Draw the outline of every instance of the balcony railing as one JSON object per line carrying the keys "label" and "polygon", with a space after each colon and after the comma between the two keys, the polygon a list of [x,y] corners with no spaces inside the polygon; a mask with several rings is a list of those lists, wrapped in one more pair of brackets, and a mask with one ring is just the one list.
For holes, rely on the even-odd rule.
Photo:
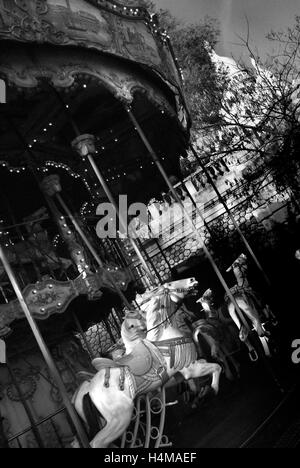
{"label": "balcony railing", "polygon": [[[9,438],[8,441],[9,448],[69,448],[75,433],[69,420],[67,412],[65,408],[62,408],[54,413],[36,423],[34,427],[30,426],[19,433]],[[36,435],[37,431],[40,435],[40,439],[42,440],[42,444]],[[63,422],[63,431],[61,428]]]}

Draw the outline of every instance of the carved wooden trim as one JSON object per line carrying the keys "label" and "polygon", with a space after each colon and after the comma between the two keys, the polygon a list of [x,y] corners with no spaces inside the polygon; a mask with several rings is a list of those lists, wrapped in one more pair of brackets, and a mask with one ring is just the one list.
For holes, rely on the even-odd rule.
{"label": "carved wooden trim", "polygon": [[[90,299],[101,298],[101,289],[108,289],[115,292],[114,287],[111,282],[111,275],[120,289],[126,290],[130,281],[130,277],[127,272],[114,265],[106,265],[105,268],[101,269],[96,273],[88,275],[83,273],[73,281],[69,281],[63,282],[48,278],[35,284],[31,284],[25,287],[23,291],[23,295],[33,317],[39,320],[45,320],[54,314],[61,314],[65,312],[73,300],[80,295],[87,295]],[[7,336],[11,331],[10,326],[13,321],[24,318],[24,314],[18,300],[14,300],[8,303],[0,305],[0,336]]]}

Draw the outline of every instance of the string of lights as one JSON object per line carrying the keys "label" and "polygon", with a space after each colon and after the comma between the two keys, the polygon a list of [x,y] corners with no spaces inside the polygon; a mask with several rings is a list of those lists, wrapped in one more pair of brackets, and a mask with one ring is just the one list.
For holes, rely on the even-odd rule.
{"label": "string of lights", "polygon": [[[50,168],[61,169],[68,173],[68,175],[75,179],[80,179],[86,186],[89,191],[91,190],[91,186],[85,177],[81,174],[71,169],[67,164],[59,162],[53,161],[46,161],[43,166],[36,169],[44,173],[48,173]],[[110,177],[106,176],[106,181],[108,182],[117,181],[123,177],[127,176],[137,169],[141,170],[147,167],[143,160],[139,159],[140,160],[135,160],[136,166],[128,170],[120,169],[119,167],[120,172],[116,174],[117,167],[108,168],[106,173],[114,173],[114,175]],[[0,162],[0,166],[6,169],[11,173],[16,174],[22,174],[27,170],[26,166],[12,167],[9,162],[2,160]],[[89,171],[85,168],[84,172],[86,173]],[[155,163],[151,162],[150,164],[152,165]],[[164,160],[166,158],[161,158]]]}
{"label": "string of lights", "polygon": [[[143,169],[145,166],[145,161],[142,159],[135,159],[136,167],[131,167],[129,172],[126,171],[126,167],[114,167],[108,168],[106,175],[104,170],[104,174],[106,177],[106,182],[115,182],[126,176],[134,170],[137,169]],[[63,169],[72,177],[76,179],[81,179],[90,192],[92,189],[86,177],[70,168],[67,164],[55,161],[47,161],[44,165],[37,170],[48,174],[49,167],[57,169]],[[38,151],[40,151],[40,146],[44,144],[45,140],[44,135],[55,129],[55,124],[51,121],[42,128],[43,137],[39,136],[35,136],[28,144],[28,147],[31,151],[34,147]],[[98,136],[98,143],[96,152],[97,156],[101,152],[107,151],[111,146],[113,144],[118,144],[120,141],[120,135],[115,135],[106,143],[106,147]],[[26,171],[26,166],[12,167],[9,162],[4,160],[0,162],[1,166],[9,170],[10,173],[20,174]],[[85,89],[89,86],[85,83],[80,85]],[[71,105],[65,104],[66,109],[69,110]],[[115,133],[113,129],[110,129],[109,134]],[[165,110],[161,109],[160,112],[165,115]],[[148,163],[154,165],[153,161]],[[109,174],[109,172],[115,174],[113,175]],[[163,161],[166,158],[162,157]],[[132,166],[132,163],[127,164]],[[89,171],[85,170],[86,174]]]}
{"label": "string of lights", "polygon": [[[152,34],[170,49],[170,36],[166,30],[161,28],[158,23],[159,19],[156,15],[149,12],[147,8],[143,7],[136,7],[126,6],[122,5],[117,2],[112,2],[109,0],[88,0],[92,3],[108,11],[112,11],[117,14],[123,17],[131,17],[131,19],[142,20],[145,24],[150,30]],[[184,76],[183,71],[178,62],[178,58],[174,57],[175,63],[182,80],[184,83]]]}
{"label": "string of lights", "polygon": [[143,20],[147,27],[151,29],[152,33],[156,35],[160,38],[162,42],[166,42],[169,37],[166,31],[162,31],[158,24],[158,18],[154,15],[149,12],[147,8],[143,7],[125,6],[117,2],[112,2],[109,0],[88,0],[92,3],[102,8],[119,15],[123,17],[129,17],[136,20]]}
{"label": "string of lights", "polygon": [[91,3],[101,7],[107,10],[112,11],[121,15],[121,16],[125,16],[134,17],[134,18],[147,20],[149,16],[149,13],[146,8],[141,7],[127,6],[122,5],[117,2],[112,2],[109,0],[89,0],[90,2]]}

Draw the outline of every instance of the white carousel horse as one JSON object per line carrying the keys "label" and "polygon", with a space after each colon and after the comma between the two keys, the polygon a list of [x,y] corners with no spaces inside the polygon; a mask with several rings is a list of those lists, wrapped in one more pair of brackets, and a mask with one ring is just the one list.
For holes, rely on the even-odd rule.
{"label": "white carousel horse", "polygon": [[[192,349],[195,354],[195,348],[193,338],[193,333],[191,325],[186,323],[185,318],[190,319],[191,314],[182,302],[185,297],[190,291],[194,293],[199,283],[193,278],[168,283],[152,291],[141,296],[137,296],[136,300],[141,310],[146,314],[147,326],[147,339],[152,342],[168,357],[171,350],[161,346],[163,341],[168,341],[175,336],[179,338],[177,347],[182,356],[186,355],[188,348]],[[213,369],[215,368],[214,364],[209,363],[204,359],[200,359],[201,366],[197,368],[195,376],[190,374],[191,370],[190,368],[185,373],[178,370],[186,381],[191,393],[195,396],[194,400],[194,405],[200,400],[202,396],[207,396],[207,387],[201,389],[200,394],[196,396],[197,392],[197,386],[195,378],[209,376],[211,369],[213,378],[211,388],[218,394],[219,376],[219,372],[222,368],[217,364],[217,373]],[[170,320],[165,320],[164,328],[156,326],[164,321],[159,318],[167,314],[170,315]],[[147,317],[147,312],[160,307],[160,311],[155,316],[153,313]],[[163,304],[163,298],[168,303],[168,307]],[[200,375],[196,374],[202,367]],[[198,349],[196,345],[196,351],[198,355]]]}
{"label": "white carousel horse", "polygon": [[[267,341],[269,333],[265,328],[260,315],[264,315],[264,319],[270,319],[271,313],[269,306],[265,306],[249,284],[248,277],[248,260],[246,254],[241,254],[227,270],[227,272],[233,271],[233,272],[238,283],[230,290],[236,302],[240,309],[246,316],[249,319],[258,335],[264,348],[266,355],[270,355],[270,352]],[[241,322],[241,318],[238,316],[235,305],[226,294],[225,298],[230,316],[238,328],[240,340],[246,344],[249,350],[249,355],[252,360],[257,360],[258,356],[254,348],[247,338],[251,329]]]}
{"label": "white carousel horse", "polygon": [[217,395],[219,388],[219,379],[221,370],[221,366],[208,363],[205,360],[197,361],[197,353],[192,336],[188,336],[183,331],[178,329],[176,316],[178,311],[182,306],[182,302],[186,295],[194,292],[199,283],[193,278],[171,282],[156,288],[152,291],[136,297],[136,301],[142,313],[144,313],[147,325],[147,339],[156,345],[165,358],[168,368],[168,373],[173,375],[180,371],[186,381],[196,378],[208,375],[212,375],[212,388]]}
{"label": "white carousel horse", "polygon": [[[109,359],[95,359],[91,362],[98,371],[95,375],[89,372],[79,372],[78,377],[84,380],[73,396],[72,401],[78,414],[85,424],[87,429],[91,430],[84,406],[84,398],[88,394],[99,413],[97,417],[106,430],[101,432],[101,444],[96,440],[91,442],[91,448],[107,447],[114,440],[123,434],[131,420],[132,412],[134,407],[132,395],[132,379],[127,370],[123,372],[124,367],[116,366],[114,362]],[[128,311],[122,324],[121,331],[122,342],[125,349],[125,355],[129,355],[133,350],[146,336],[145,320],[138,311]],[[76,438],[72,444],[72,448],[79,448],[79,444]],[[119,417],[119,412],[123,415]],[[107,370],[109,369],[109,377]]]}
{"label": "white carousel horse", "polygon": [[[198,283],[193,279],[188,279],[166,284],[136,298],[144,318],[137,312],[127,314],[122,329],[123,340],[130,352],[117,361],[112,361],[105,359],[97,359],[92,362],[98,371],[96,375],[82,384],[74,396],[73,402],[78,413],[85,421],[84,402],[88,401],[99,411],[99,417],[105,425],[92,439],[90,443],[92,448],[104,448],[121,436],[130,424],[134,406],[134,401],[137,396],[159,389],[163,386],[176,374],[180,372],[186,380],[207,376],[212,376],[211,387],[214,393],[218,394],[221,366],[215,363],[211,364],[203,360],[197,360],[197,350],[192,338],[184,336],[173,324],[174,315],[183,298],[195,289]],[[131,329],[136,339],[135,342],[128,338]],[[145,329],[145,323],[147,328],[147,339],[142,339]]]}
{"label": "white carousel horse", "polygon": [[213,293],[214,292],[209,288],[197,302],[201,304],[206,317],[205,319],[200,319],[193,323],[194,332],[193,335],[195,342],[201,346],[201,339],[203,339],[209,346],[211,357],[221,362],[224,368],[226,377],[231,380],[234,378],[231,368],[234,370],[235,375],[239,376],[239,364],[233,355],[239,348],[237,339],[235,339],[234,334],[229,328],[231,323],[231,319],[227,319],[220,315],[219,311],[215,308]]}

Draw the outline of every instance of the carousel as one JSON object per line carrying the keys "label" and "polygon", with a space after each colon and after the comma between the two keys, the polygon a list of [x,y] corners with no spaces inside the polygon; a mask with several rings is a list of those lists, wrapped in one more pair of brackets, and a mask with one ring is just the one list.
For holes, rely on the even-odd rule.
{"label": "carousel", "polygon": [[[164,430],[169,409],[178,403],[174,394],[179,380],[185,381],[192,405],[196,406],[201,398],[218,394],[221,374],[230,379],[238,377],[240,365],[235,356],[243,346],[251,361],[268,360],[273,352],[270,328],[277,326],[275,316],[253,291],[247,280],[247,258],[255,255],[245,241],[246,252],[231,265],[238,284],[230,288],[174,186],[180,172],[179,158],[186,155],[189,145],[190,117],[185,103],[181,73],[168,36],[159,26],[157,18],[149,13],[137,0],[0,0],[0,177],[1,183],[0,206],[0,390],[1,446],[10,448],[99,447],[167,447],[172,444]],[[207,290],[199,301],[206,316],[190,324],[184,300],[195,293],[199,285],[195,278],[161,281],[141,241],[125,234],[128,221],[119,205],[119,195],[126,194],[128,204],[145,203],[165,190],[183,208],[186,219],[226,296],[227,317],[220,314],[214,306],[213,291]],[[113,207],[118,221],[116,235],[100,238],[96,228],[100,218],[98,207],[106,203]]]}

